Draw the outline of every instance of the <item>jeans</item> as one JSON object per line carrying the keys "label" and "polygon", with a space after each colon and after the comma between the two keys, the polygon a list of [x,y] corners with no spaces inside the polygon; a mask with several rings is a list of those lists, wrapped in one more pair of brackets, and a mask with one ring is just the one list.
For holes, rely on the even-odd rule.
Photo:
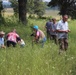
{"label": "jeans", "polygon": [[41,42],[42,47],[44,47],[44,43],[46,42],[46,37],[45,37],[41,40],[40,44]]}

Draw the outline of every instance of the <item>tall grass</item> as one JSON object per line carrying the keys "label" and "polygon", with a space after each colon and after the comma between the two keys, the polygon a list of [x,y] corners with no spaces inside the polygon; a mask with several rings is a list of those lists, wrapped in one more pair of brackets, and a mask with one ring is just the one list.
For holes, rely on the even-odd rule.
{"label": "tall grass", "polygon": [[25,40],[26,46],[23,48],[21,48],[18,44],[16,48],[11,47],[9,48],[4,49],[0,49],[0,75],[75,75],[76,73],[76,49],[75,51],[76,47],[76,41],[75,37],[76,38],[75,34],[76,26],[75,24],[76,20],[72,21],[69,22],[69,26],[71,31],[69,34],[69,47],[67,51],[68,52],[65,52],[61,55],[58,54],[58,46],[53,43],[53,42],[49,40],[45,42],[44,48],[41,48],[40,45],[33,44],[33,47],[32,44],[32,37],[30,37],[31,32],[32,34],[31,26],[34,25],[38,25],[40,29],[44,31],[44,32],[46,35],[45,30],[45,26],[46,20],[30,19],[28,19],[28,24],[29,25],[25,26],[20,23],[14,18],[9,18],[11,19],[6,19],[6,23],[0,26],[0,30],[2,30],[6,32],[6,34],[14,28],[18,29],[17,30],[17,32],[20,36],[22,38]]}

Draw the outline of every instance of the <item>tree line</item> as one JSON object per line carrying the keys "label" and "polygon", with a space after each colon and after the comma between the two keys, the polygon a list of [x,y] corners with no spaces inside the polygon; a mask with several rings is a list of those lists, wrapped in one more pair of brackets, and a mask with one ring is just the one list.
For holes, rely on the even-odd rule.
{"label": "tree line", "polygon": [[[13,10],[14,8],[15,15],[18,15],[19,17],[19,21],[20,21],[24,24],[26,24],[27,20],[26,14],[29,13],[31,17],[32,14],[35,14],[39,16],[37,17],[41,17],[45,12],[46,6],[50,6],[48,7],[52,6],[50,7],[58,6],[60,11],[59,14],[61,15],[65,15],[65,14],[69,15],[72,19],[76,19],[76,0],[52,0],[48,3],[43,2],[43,0],[10,0],[10,1],[12,4]],[[0,18],[1,16],[1,10],[3,10],[1,2],[0,3]]]}

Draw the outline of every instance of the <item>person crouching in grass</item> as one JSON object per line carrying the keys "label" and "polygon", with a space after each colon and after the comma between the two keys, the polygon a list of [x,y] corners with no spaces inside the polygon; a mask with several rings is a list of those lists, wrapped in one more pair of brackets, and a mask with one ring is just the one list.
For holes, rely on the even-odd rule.
{"label": "person crouching in grass", "polygon": [[16,47],[17,39],[18,37],[19,39],[19,35],[16,33],[16,29],[13,30],[7,34],[6,39],[7,37],[7,47],[11,47],[9,46],[13,45],[11,46]]}
{"label": "person crouching in grass", "polygon": [[32,27],[34,28],[33,29],[35,33],[35,35],[33,41],[34,42],[35,40],[36,43],[40,42],[42,47],[43,47],[46,40],[45,34],[41,31],[37,25],[36,25]]}
{"label": "person crouching in grass", "polygon": [[6,48],[6,46],[4,44],[4,36],[5,34],[2,30],[0,33],[0,48]]}

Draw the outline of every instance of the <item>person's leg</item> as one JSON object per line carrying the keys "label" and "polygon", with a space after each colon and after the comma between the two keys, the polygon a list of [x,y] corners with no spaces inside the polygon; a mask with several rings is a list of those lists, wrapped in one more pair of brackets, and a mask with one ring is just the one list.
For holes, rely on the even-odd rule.
{"label": "person's leg", "polygon": [[52,35],[52,39],[53,41],[55,37],[53,36],[55,35]]}
{"label": "person's leg", "polygon": [[51,40],[53,44],[55,41],[55,36],[53,35],[51,35]]}
{"label": "person's leg", "polygon": [[9,47],[11,43],[9,42],[11,41],[7,41],[7,47]]}
{"label": "person's leg", "polygon": [[50,30],[49,32],[48,30],[46,31],[47,35],[47,39],[49,40],[50,39],[51,40]]}
{"label": "person's leg", "polygon": [[64,50],[64,39],[59,39],[59,46],[60,50]]}
{"label": "person's leg", "polygon": [[15,42],[11,42],[11,44],[14,46],[12,47],[16,47],[16,43]]}
{"label": "person's leg", "polygon": [[53,40],[53,35],[50,34],[50,40]]}
{"label": "person's leg", "polygon": [[57,45],[58,43],[58,39],[56,35],[54,37],[55,44]]}
{"label": "person's leg", "polygon": [[56,44],[55,37],[56,39],[55,35],[52,35],[52,41],[53,39]]}
{"label": "person's leg", "polygon": [[47,35],[47,39],[49,39],[49,31],[48,30],[46,31]]}
{"label": "person's leg", "polygon": [[64,44],[65,52],[68,48],[68,39],[66,37],[64,40]]}
{"label": "person's leg", "polygon": [[43,38],[41,42],[42,46],[43,48],[44,46],[45,41],[46,43],[46,38],[47,37]]}
{"label": "person's leg", "polygon": [[5,48],[6,48],[6,46],[4,44],[0,47]]}
{"label": "person's leg", "polygon": [[58,42],[59,40],[59,54],[61,54],[64,49],[64,43],[63,39],[59,39]]}

